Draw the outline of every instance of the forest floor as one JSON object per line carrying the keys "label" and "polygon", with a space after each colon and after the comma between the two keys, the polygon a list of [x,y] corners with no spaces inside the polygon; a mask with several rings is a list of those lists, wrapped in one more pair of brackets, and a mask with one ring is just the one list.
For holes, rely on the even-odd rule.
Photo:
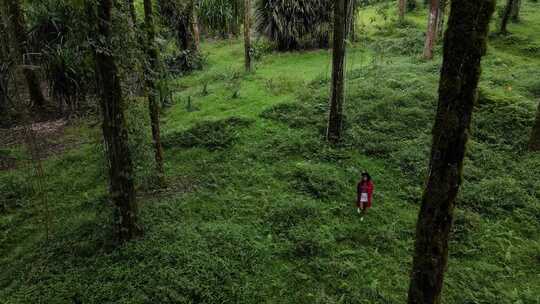
{"label": "forest floor", "polygon": [[[15,169],[0,171],[0,200],[6,201],[7,210],[0,210],[0,303],[405,303],[416,219],[425,176],[431,138],[430,134],[437,103],[437,82],[441,62],[439,45],[435,61],[418,59],[423,42],[424,14],[410,15],[408,24],[398,27],[371,9],[361,13],[359,41],[349,46],[345,110],[346,128],[344,142],[336,148],[324,143],[331,54],[328,50],[264,54],[256,63],[255,73],[243,73],[243,45],[238,41],[205,42],[202,47],[208,57],[205,69],[175,80],[174,104],[164,110],[163,128],[169,188],[157,191],[152,188],[152,154],[145,102],[131,103],[128,118],[137,176],[141,220],[145,236],[118,249],[111,242],[111,211],[107,201],[107,183],[99,128],[84,123],[67,126],[58,140],[78,138],[81,144],[50,156],[43,162],[46,177],[37,180],[20,145],[0,149],[0,153],[22,163]],[[450,248],[450,260],[445,282],[443,303],[540,304],[540,155],[526,153],[526,143],[540,96],[540,4],[525,0],[520,24],[510,24],[511,36],[491,35],[465,166],[463,190],[460,194]],[[370,171],[375,183],[374,207],[361,223],[354,207],[355,185],[363,170]]]}

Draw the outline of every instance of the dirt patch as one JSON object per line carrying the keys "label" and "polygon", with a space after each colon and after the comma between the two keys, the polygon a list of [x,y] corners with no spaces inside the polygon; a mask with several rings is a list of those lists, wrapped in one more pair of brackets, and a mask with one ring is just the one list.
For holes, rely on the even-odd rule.
{"label": "dirt patch", "polygon": [[[37,122],[30,125],[13,127],[8,129],[0,129],[0,150],[4,149],[8,149],[27,144],[28,140],[34,140],[36,151],[41,158],[46,158],[52,155],[63,153],[67,149],[72,148],[78,145],[78,141],[64,136],[67,121],[63,119],[41,122]],[[0,153],[0,170],[6,170],[16,168],[17,159],[6,153]]]}

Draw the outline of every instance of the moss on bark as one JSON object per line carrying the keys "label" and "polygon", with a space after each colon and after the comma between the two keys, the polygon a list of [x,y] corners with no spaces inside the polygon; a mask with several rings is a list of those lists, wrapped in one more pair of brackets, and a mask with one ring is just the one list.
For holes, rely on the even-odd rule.
{"label": "moss on bark", "polygon": [[99,0],[97,10],[98,16],[92,19],[98,22],[97,32],[100,37],[96,40],[100,45],[95,49],[96,75],[99,81],[100,91],[100,102],[103,119],[102,126],[109,166],[110,194],[115,207],[115,219],[117,239],[121,243],[132,239],[143,233],[137,222],[137,207],[135,195],[133,168],[131,156],[128,144],[128,134],[124,114],[124,103],[118,69],[114,59],[113,52],[110,48],[112,33],[111,29],[113,0]]}
{"label": "moss on bark", "polygon": [[455,200],[462,181],[461,176],[473,109],[477,96],[477,88],[481,70],[481,58],[485,55],[490,20],[495,7],[495,0],[453,0],[444,45],[444,56],[439,87],[439,103],[434,127],[429,176],[422,200],[417,226],[415,248],[408,301],[411,304],[440,304],[443,280],[448,258],[448,239],[452,223]]}

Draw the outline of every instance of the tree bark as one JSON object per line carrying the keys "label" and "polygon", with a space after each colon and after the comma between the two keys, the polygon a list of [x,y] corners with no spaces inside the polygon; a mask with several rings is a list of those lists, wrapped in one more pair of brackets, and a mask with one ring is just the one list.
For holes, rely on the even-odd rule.
{"label": "tree bark", "polygon": [[346,23],[346,37],[350,37],[349,38],[351,42],[356,42],[356,33],[357,5],[356,0],[348,0],[346,11],[347,18]]}
{"label": "tree bark", "polygon": [[193,2],[192,0],[192,12],[191,10],[192,16],[191,15],[192,21],[192,27],[194,43],[194,50],[198,52],[200,49],[200,31],[198,17],[198,12],[197,7],[194,0]]}
{"label": "tree bark", "polygon": [[110,49],[112,33],[112,16],[113,0],[98,0],[98,6],[97,27],[100,38],[95,41],[101,45],[94,50],[96,63],[96,75],[99,81],[100,91],[100,102],[103,118],[103,132],[109,164],[110,193],[115,209],[115,219],[117,240],[121,243],[132,239],[143,233],[137,221],[137,208],[134,185],[132,160],[128,145],[128,136],[123,109],[124,103],[117,65]]}
{"label": "tree bark", "polygon": [[245,57],[245,70],[249,73],[252,69],[251,46],[251,0],[245,0],[244,4],[244,35]]}
{"label": "tree bark", "polygon": [[445,17],[446,13],[447,3],[448,0],[440,0],[438,17],[437,30],[437,40],[441,39],[444,34],[444,25]]}
{"label": "tree bark", "polygon": [[334,5],[333,57],[332,86],[327,134],[327,140],[330,142],[338,142],[342,136],[343,111],[344,91],[344,73],[346,46],[345,42],[346,36],[346,23],[347,15],[346,11],[347,3],[346,5],[347,0],[337,0]]}
{"label": "tree bark", "polygon": [[481,59],[486,52],[489,23],[495,7],[495,0],[453,0],[444,43],[444,54],[439,87],[439,103],[434,128],[428,180],[424,192],[416,230],[416,241],[408,300],[408,304],[439,304],[448,257],[448,239],[452,223],[455,201],[462,181],[461,176],[473,109],[477,96],[477,88],[481,72]]}
{"label": "tree bark", "polygon": [[7,111],[8,99],[8,88],[9,70],[8,66],[10,59],[10,55],[8,34],[4,24],[3,12],[4,11],[0,10],[0,72],[0,119],[8,118],[5,115]]}
{"label": "tree bark", "polygon": [[532,131],[529,143],[529,150],[535,152],[539,152],[540,150],[540,104],[539,102],[535,124]]}
{"label": "tree bark", "polygon": [[399,12],[399,21],[402,22],[405,20],[406,2],[406,0],[399,0],[398,4]]}
{"label": "tree bark", "polygon": [[424,59],[433,59],[433,48],[435,43],[436,37],[437,28],[439,16],[439,10],[440,0],[431,0],[429,13],[427,30],[426,35],[424,47],[423,54]]}
{"label": "tree bark", "polygon": [[158,179],[161,186],[165,184],[164,162],[163,151],[161,140],[160,123],[160,108],[155,81],[158,76],[159,64],[159,56],[157,48],[155,44],[155,28],[152,1],[150,0],[144,0],[145,23],[147,38],[147,44],[146,48],[147,52],[148,64],[146,79],[146,84],[148,92],[149,109],[151,124],[156,165],[158,175]]}
{"label": "tree bark", "polygon": [[135,7],[134,2],[134,0],[127,0],[127,2],[129,10],[130,16],[134,25],[138,24],[137,23],[137,16]]}
{"label": "tree bark", "polygon": [[521,1],[522,0],[515,0],[514,3],[512,10],[512,14],[511,19],[513,22],[519,22],[520,20]]}
{"label": "tree bark", "polygon": [[503,15],[501,19],[500,33],[502,34],[506,34],[508,33],[507,28],[508,23],[510,19],[514,5],[516,1],[517,0],[507,0],[507,3],[504,10]]}
{"label": "tree bark", "polygon": [[30,53],[28,45],[28,38],[25,20],[19,0],[3,0],[5,10],[8,23],[8,29],[11,33],[12,38],[14,39],[13,50],[16,56],[17,64],[23,66],[23,73],[27,83],[30,99],[34,105],[42,108],[46,106],[47,101],[42,91],[39,77],[35,70],[29,67],[25,67],[29,64],[24,58]]}

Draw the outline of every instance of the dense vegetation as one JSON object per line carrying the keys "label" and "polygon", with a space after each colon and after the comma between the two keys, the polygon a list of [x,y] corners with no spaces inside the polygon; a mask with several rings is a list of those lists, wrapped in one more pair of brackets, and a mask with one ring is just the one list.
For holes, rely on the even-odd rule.
{"label": "dense vegetation", "polygon": [[[56,26],[54,38],[45,50],[59,56],[46,56],[45,71],[63,87],[53,86],[51,94],[62,94],[71,118],[69,125],[38,125],[43,171],[30,160],[21,128],[0,131],[0,299],[5,303],[405,303],[411,266],[416,219],[427,173],[441,62],[441,47],[436,45],[434,61],[421,59],[427,12],[421,3],[398,24],[395,5],[382,1],[364,1],[356,24],[358,41],[347,43],[344,133],[340,145],[330,145],[325,141],[331,68],[331,51],[272,52],[267,43],[259,40],[252,50],[257,61],[253,73],[244,73],[243,46],[237,39],[202,42],[200,48],[205,68],[188,73],[175,73],[158,80],[157,86],[165,87],[162,126],[167,188],[158,187],[146,98],[127,95],[126,118],[138,197],[140,222],[146,234],[137,240],[116,246],[110,227],[114,224],[109,198],[105,155],[94,102],[80,96],[96,94],[90,70],[91,45],[76,44],[77,22],[84,22],[84,7],[66,24],[39,22]],[[450,245],[450,259],[443,292],[443,303],[540,303],[540,154],[527,152],[540,95],[540,6],[537,1],[523,1],[518,23],[509,23],[507,35],[497,34],[501,17],[494,18],[474,115]],[[376,189],[373,209],[361,223],[354,207],[356,181],[365,169],[374,177]],[[118,58],[127,92],[135,92],[142,86],[140,74],[147,63],[140,59],[141,49],[134,47]],[[166,65],[173,71],[179,57],[178,30],[165,20],[161,24],[160,48]],[[231,25],[235,17],[220,21],[208,14],[208,22]],[[122,42],[136,45],[137,34],[127,31],[129,39]],[[41,26],[32,33],[51,33],[50,27]],[[499,16],[503,16],[504,1],[499,1]],[[141,3],[135,1],[139,15],[143,15]],[[188,20],[183,29],[190,32]]]}

